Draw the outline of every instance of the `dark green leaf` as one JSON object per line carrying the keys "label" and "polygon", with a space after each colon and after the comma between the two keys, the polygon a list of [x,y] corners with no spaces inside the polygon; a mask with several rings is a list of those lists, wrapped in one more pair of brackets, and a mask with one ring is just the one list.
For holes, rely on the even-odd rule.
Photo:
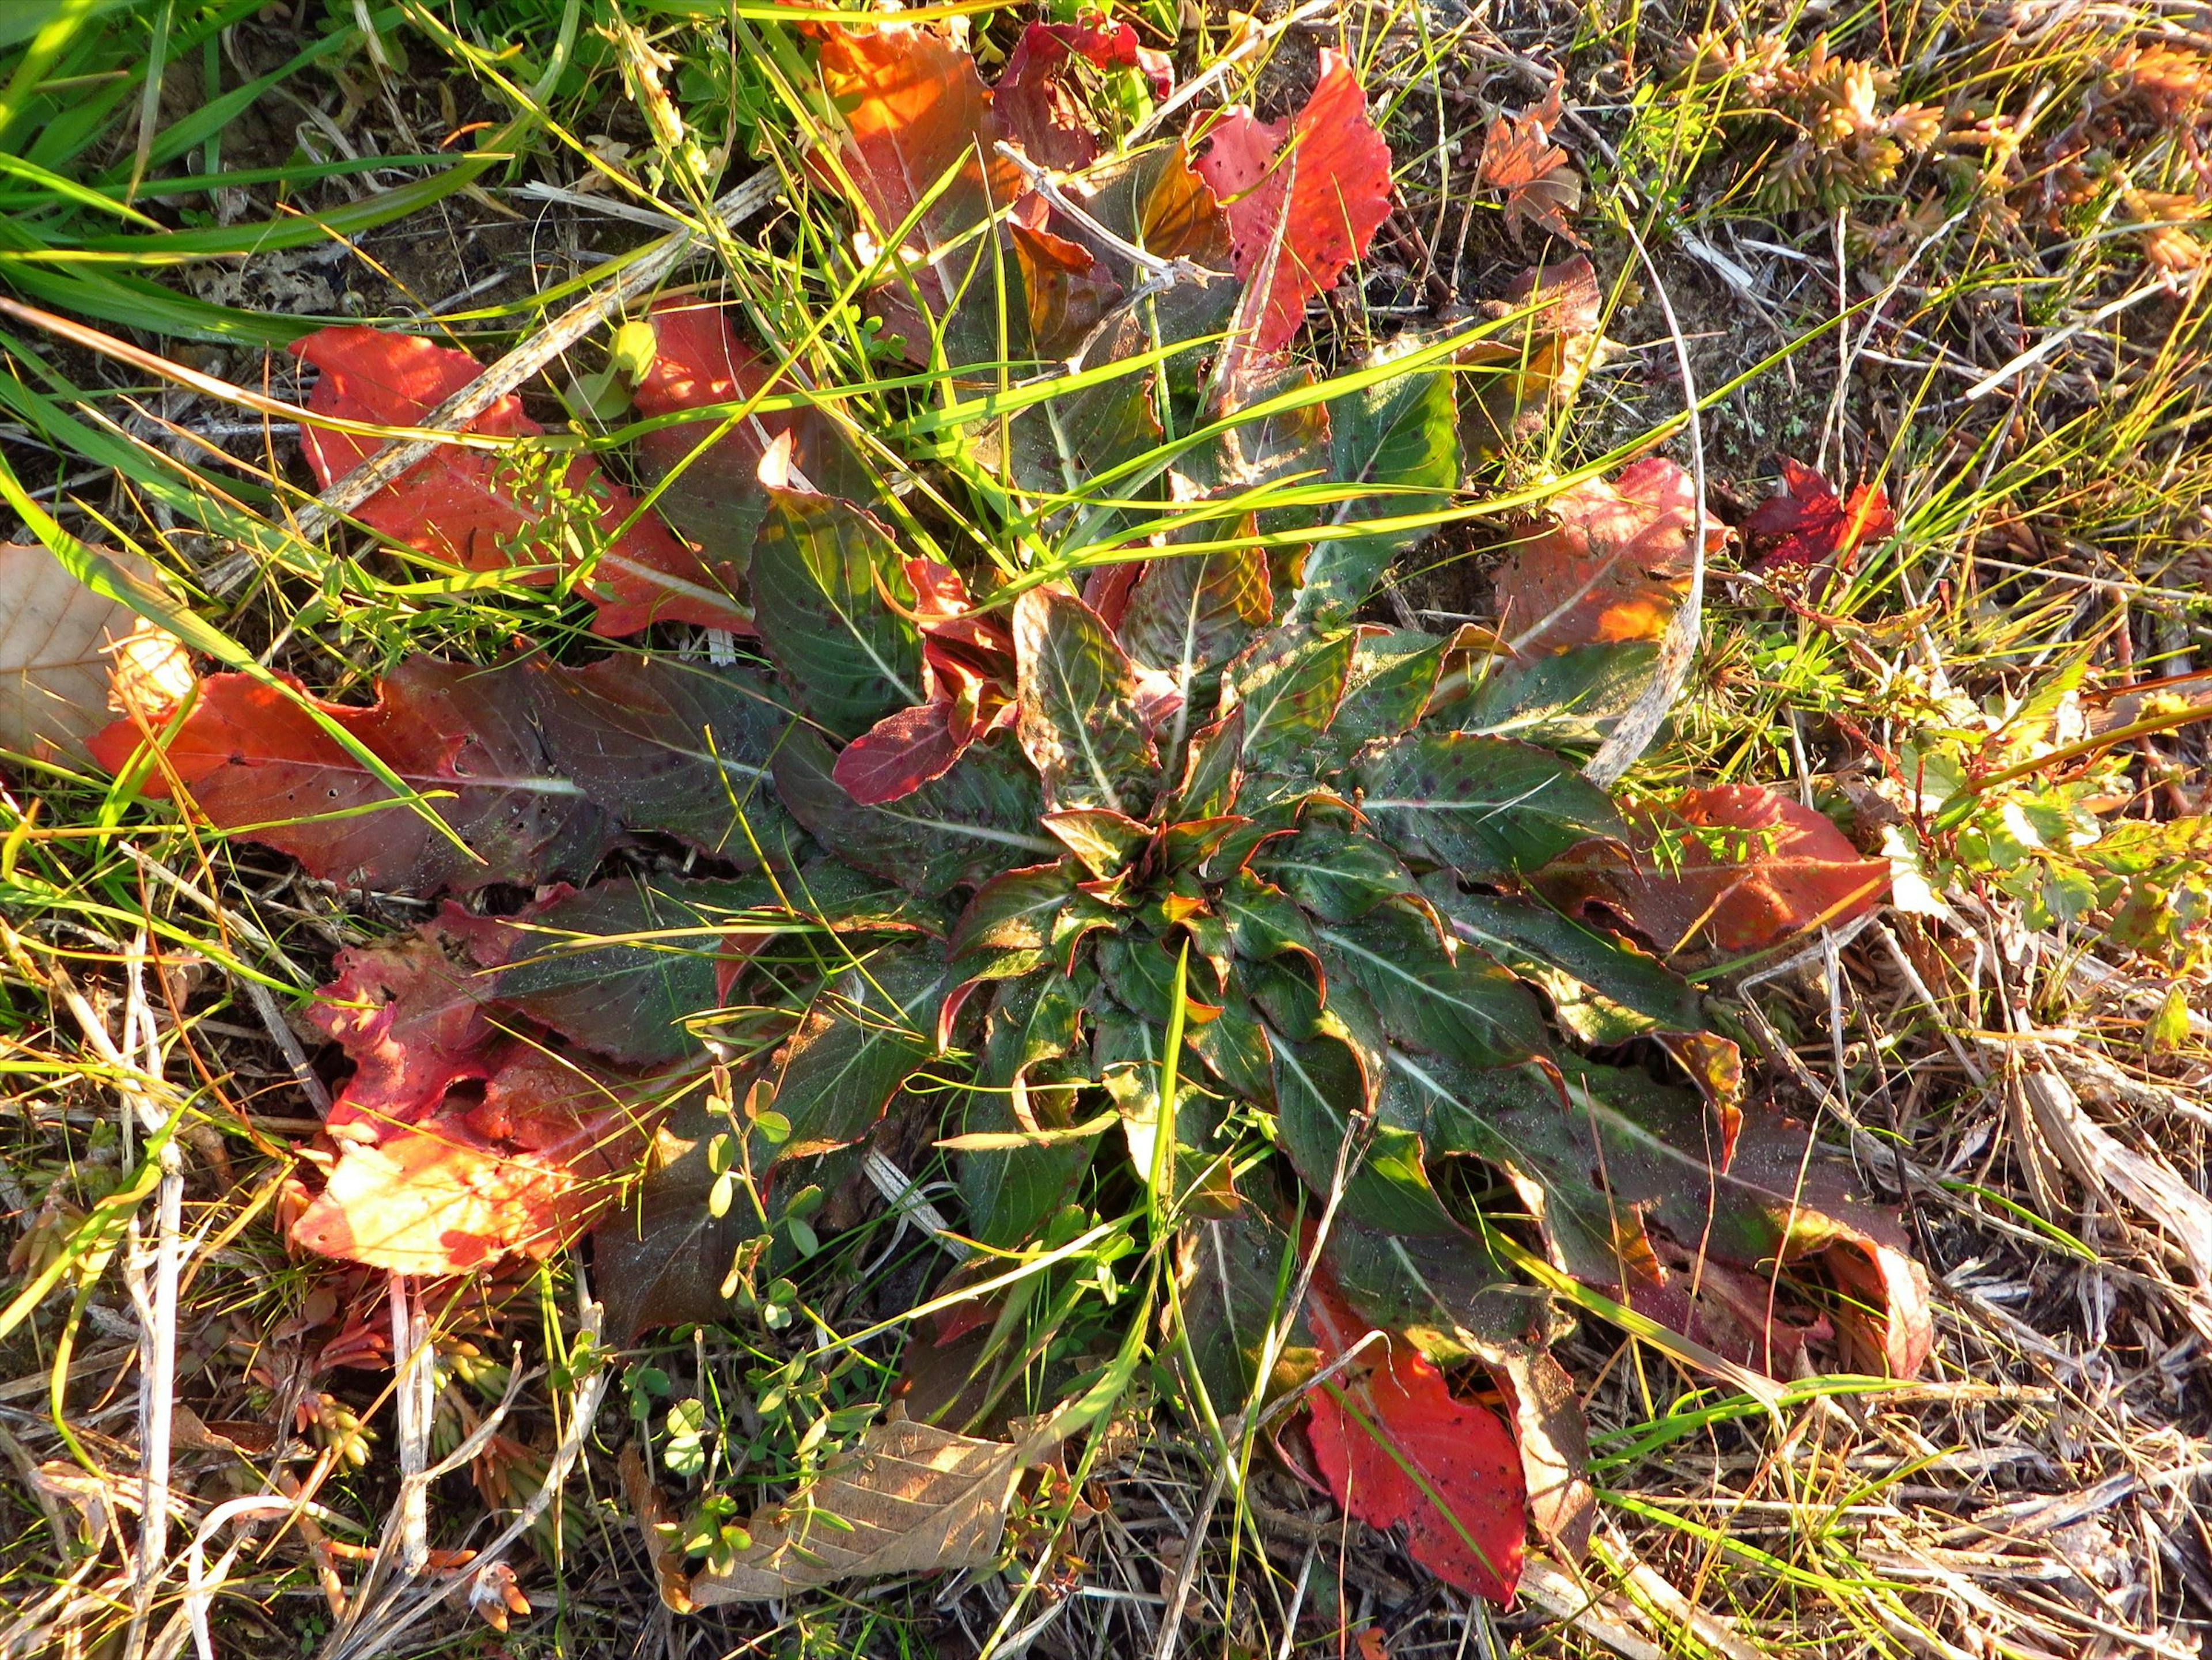
{"label": "dark green leaf", "polygon": [[1429,919],[1402,903],[1379,907],[1363,920],[1321,929],[1325,965],[1334,982],[1340,973],[1348,976],[1372,1000],[1384,1029],[1401,1043],[1479,1066],[1503,1066],[1547,1050],[1542,1018],[1533,996],[1513,976],[1471,947],[1449,957]]}
{"label": "dark green leaf", "polygon": [[1341,621],[1363,604],[1395,553],[1429,535],[1428,528],[1363,532],[1362,521],[1433,512],[1444,506],[1459,483],[1460,459],[1451,374],[1438,370],[1389,376],[1363,390],[1330,402],[1330,477],[1338,483],[1385,487],[1384,493],[1358,496],[1332,506],[1328,517],[1328,536],[1310,546],[1291,614],[1304,622]]}
{"label": "dark green leaf", "polygon": [[817,733],[795,728],[779,748],[774,763],[775,780],[786,806],[817,841],[848,863],[927,897],[939,897],[963,884],[980,884],[1008,869],[1058,855],[1060,845],[1037,833],[1038,801],[1034,775],[1004,740],[971,746],[947,773],[891,803],[867,806],[856,803],[832,777],[833,755]]}
{"label": "dark green leaf", "polygon": [[1544,1310],[1543,1293],[1516,1281],[1480,1236],[1467,1233],[1406,1236],[1390,1233],[1346,1215],[1339,1218],[1324,1248],[1323,1261],[1339,1292],[1358,1313],[1381,1329],[1405,1335],[1425,1353],[1440,1359],[1474,1357],[1496,1344],[1521,1336],[1540,1324]]}
{"label": "dark green leaf", "polygon": [[881,523],[855,503],[806,491],[774,489],[755,544],[752,585],[757,621],[763,642],[806,711],[836,737],[850,740],[894,711],[925,702],[921,632],[909,615],[917,599],[896,545]]}
{"label": "dark green leaf", "polygon": [[1486,735],[1510,737],[1547,745],[1597,744],[1647,685],[1656,670],[1659,647],[1654,642],[1632,641],[1583,646],[1497,667],[1444,717],[1461,729]]}
{"label": "dark green leaf", "polygon": [[1167,673],[1183,696],[1183,706],[1163,730],[1169,753],[1178,753],[1183,735],[1218,699],[1219,670],[1270,621],[1272,600],[1266,557],[1258,548],[1178,556],[1167,550],[1148,564],[1130,596],[1118,633],[1136,663]]}
{"label": "dark green leaf", "polygon": [[[1072,1091],[1057,1085],[1053,1062],[1073,1045],[1073,1026],[1066,1030],[1066,1043],[1039,1034],[1041,1012],[1048,1026],[1067,1012],[1064,1006],[1048,1013],[1039,1007],[1044,997],[1067,983],[1057,974],[1036,974],[1002,986],[987,1022],[981,1058],[962,1123],[963,1134],[1005,1133],[1024,1128],[1013,1106],[1018,1088],[1041,1128],[1066,1128]],[[1066,1200],[1094,1156],[1095,1140],[955,1154],[958,1181],[973,1235],[987,1245],[1013,1250],[1030,1241]]]}
{"label": "dark green leaf", "polygon": [[1244,1099],[1271,1109],[1275,1103],[1272,1056],[1266,1029],[1259,1023],[1239,990],[1231,988],[1217,1018],[1186,1029],[1186,1048],[1196,1054],[1226,1091]]}
{"label": "dark green leaf", "polygon": [[744,866],[782,859],[794,831],[769,782],[769,767],[777,740],[791,722],[763,678],[749,671],[623,653],[578,669],[543,675],[537,679],[537,719],[556,764],[592,799],[608,804],[631,828],[676,836],[720,858]]}
{"label": "dark green leaf", "polygon": [[699,1038],[686,1022],[718,1006],[717,975],[730,913],[775,905],[775,891],[763,878],[742,882],[614,880],[568,897],[531,916],[515,958],[494,982],[493,995],[501,1003],[611,1059],[635,1065],[657,1065],[702,1051]]}
{"label": "dark green leaf", "polygon": [[1354,775],[1363,793],[1361,806],[1387,840],[1402,851],[1479,880],[1504,880],[1537,869],[1585,840],[1626,836],[1626,827],[1607,795],[1557,756],[1530,745],[1455,733],[1419,732],[1369,747],[1355,761]]}
{"label": "dark green leaf", "polygon": [[817,995],[806,1019],[786,1046],[775,1084],[774,1107],[790,1124],[789,1136],[778,1143],[754,1129],[750,1155],[757,1171],[778,1160],[814,1155],[856,1142],[877,1122],[896,1087],[934,1053],[933,1032],[946,974],[933,952],[914,947],[877,952],[842,971]]}
{"label": "dark green leaf", "polygon": [[1249,767],[1308,762],[1312,745],[1327,731],[1343,695],[1357,636],[1349,630],[1326,636],[1285,628],[1263,637],[1231,662],[1225,672],[1224,705],[1241,710],[1244,718],[1243,759]]}
{"label": "dark green leaf", "polygon": [[1395,737],[1409,730],[1419,720],[1438,684],[1449,643],[1417,630],[1396,629],[1361,635],[1349,671],[1346,690],[1329,733],[1331,755],[1341,761],[1368,741]]}
{"label": "dark green leaf", "polygon": [[1305,914],[1284,890],[1247,870],[1240,870],[1229,880],[1215,903],[1229,929],[1232,944],[1239,956],[1251,961],[1264,960],[1293,950],[1311,963],[1318,964],[1318,942]]}
{"label": "dark green leaf", "polygon": [[1073,594],[1041,587],[1023,594],[1016,603],[1013,624],[1018,670],[1018,735],[1042,778],[1048,800],[1054,808],[1102,807],[1136,818],[1147,811],[1157,787],[1158,763],[1146,726],[1137,708],[1135,674],[1128,659],[1099,617]]}
{"label": "dark green leaf", "polygon": [[1566,1029],[1581,1041],[1595,1045],[1614,1045],[1656,1029],[1678,1032],[1701,1031],[1705,1025],[1697,989],[1656,959],[1618,937],[1593,930],[1536,901],[1461,892],[1455,883],[1441,875],[1424,883],[1424,890],[1460,938],[1480,947],[1546,991]]}
{"label": "dark green leaf", "polygon": [[1344,1183],[1343,1213],[1364,1224],[1397,1235],[1456,1234],[1462,1231],[1436,1194],[1425,1172],[1422,1137],[1417,1133],[1368,1118],[1370,1077],[1349,1043],[1333,1037],[1292,1042],[1276,1031],[1270,1033],[1279,1135],[1293,1164],[1313,1193],[1326,1196],[1341,1174]]}
{"label": "dark green leaf", "polygon": [[[1014,482],[1031,496],[1086,498],[1093,481],[1154,448],[1161,434],[1154,407],[1154,368],[1131,368],[1022,409],[1010,417],[1006,442]],[[1092,341],[1081,358],[1066,365],[1070,375],[1107,368],[1150,350],[1152,343],[1137,317],[1125,313]],[[1098,536],[1109,536],[1133,512],[1126,508],[1086,526]],[[1067,518],[1069,509],[1058,507],[1042,516],[1048,526]],[[1127,488],[1124,484],[1102,492],[1117,500]],[[988,458],[988,441],[981,447]]]}
{"label": "dark green leaf", "polygon": [[1310,812],[1294,836],[1269,842],[1255,858],[1252,868],[1260,876],[1281,885],[1304,907],[1326,920],[1340,922],[1355,920],[1389,898],[1416,892],[1414,879],[1395,852],[1372,836],[1346,829],[1332,816]]}

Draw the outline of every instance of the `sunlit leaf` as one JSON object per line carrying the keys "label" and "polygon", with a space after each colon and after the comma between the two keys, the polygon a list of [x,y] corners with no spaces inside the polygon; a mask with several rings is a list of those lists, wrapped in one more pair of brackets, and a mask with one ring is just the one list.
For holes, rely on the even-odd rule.
{"label": "sunlit leaf", "polygon": [[1014,636],[1019,669],[1018,734],[1042,780],[1048,803],[1056,808],[1099,807],[1134,815],[1146,811],[1157,787],[1158,761],[1146,725],[1138,711],[1136,680],[1127,655],[1096,613],[1070,593],[1038,587],[1023,594],[1014,606]]}
{"label": "sunlit leaf", "polygon": [[1386,531],[1361,531],[1364,520],[1416,515],[1441,509],[1461,481],[1453,376],[1438,371],[1395,374],[1330,404],[1329,479],[1339,485],[1383,487],[1331,505],[1323,521],[1325,532],[1308,550],[1292,617],[1310,621],[1341,621],[1364,603],[1395,553],[1429,535],[1429,526]]}
{"label": "sunlit leaf", "polygon": [[[531,580],[549,583],[575,562],[569,545],[544,533],[550,509],[565,502],[608,541],[583,589],[599,610],[595,630],[611,635],[634,634],[653,622],[686,622],[738,630],[750,627],[749,614],[734,590],[734,572],[706,564],[649,513],[638,515],[635,499],[582,454],[538,469],[542,477],[529,477],[514,453],[448,446],[427,457],[355,510],[363,523],[392,539],[467,570],[533,567]],[[307,399],[309,409],[346,419],[394,426],[419,426],[440,402],[477,380],[482,368],[468,355],[420,338],[360,328],[322,328],[294,344],[293,350],[322,371]],[[326,485],[382,447],[376,441],[312,425],[303,429],[302,447],[319,481]],[[468,424],[471,434],[530,438],[544,432],[510,394]]]}
{"label": "sunlit leaf", "polygon": [[1619,844],[1582,848],[1540,879],[1546,893],[1567,909],[1601,905],[1626,920],[1668,956],[1689,952],[1735,955],[1765,950],[1823,924],[1839,927],[1881,903],[1888,892],[1889,868],[1887,860],[1863,858],[1835,825],[1815,810],[1762,787],[1738,785],[1694,790],[1643,818],[1634,850]]}
{"label": "sunlit leaf", "polygon": [[1265,353],[1285,346],[1302,324],[1307,300],[1334,287],[1346,267],[1362,255],[1389,209],[1391,153],[1366,113],[1364,95],[1348,60],[1324,46],[1316,88],[1296,118],[1265,124],[1240,108],[1226,112],[1217,122],[1198,167],[1216,196],[1227,204],[1237,272],[1249,282],[1264,284],[1252,345]]}
{"label": "sunlit leaf", "polygon": [[1577,646],[1659,639],[1688,588],[1697,509],[1693,481],[1681,467],[1656,455],[1632,464],[1613,480],[1593,479],[1563,490],[1549,505],[1553,525],[1516,544],[1493,578],[1501,630],[1522,653],[1563,651]]}

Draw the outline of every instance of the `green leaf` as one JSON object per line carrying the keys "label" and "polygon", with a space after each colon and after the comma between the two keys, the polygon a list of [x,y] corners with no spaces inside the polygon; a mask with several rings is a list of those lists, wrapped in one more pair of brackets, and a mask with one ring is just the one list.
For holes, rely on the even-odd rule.
{"label": "green leaf", "polygon": [[1228,927],[1232,945],[1239,956],[1249,961],[1261,961],[1293,951],[1317,966],[1319,960],[1318,941],[1305,913],[1283,889],[1248,870],[1240,870],[1231,879],[1216,900],[1216,907]]}
{"label": "green leaf", "polygon": [[1362,532],[1362,520],[1432,513],[1444,506],[1461,479],[1452,375],[1443,371],[1391,375],[1331,404],[1330,476],[1340,483],[1386,487],[1388,493],[1358,496],[1334,505],[1326,521],[1334,533],[1310,546],[1291,615],[1309,623],[1345,619],[1364,602],[1396,552],[1430,534],[1427,527]]}
{"label": "green leaf", "polygon": [[948,944],[948,964],[955,981],[1010,978],[1043,966],[1050,958],[1057,920],[1075,892],[1074,879],[1063,863],[1017,868],[993,879],[978,890],[955,928]]}
{"label": "green leaf", "polygon": [[1211,819],[1230,812],[1237,800],[1243,750],[1243,711],[1240,708],[1197,733],[1188,743],[1187,765],[1176,794],[1173,815],[1176,818]]}
{"label": "green leaf", "polygon": [[1450,958],[1428,918],[1402,903],[1382,905],[1362,920],[1321,929],[1325,960],[1333,984],[1340,973],[1359,986],[1374,1005],[1383,1027],[1399,1043],[1478,1066],[1504,1066],[1547,1050],[1541,1013],[1530,993],[1513,976],[1470,947]]}
{"label": "green leaf", "polygon": [[1619,937],[1594,930],[1534,900],[1466,893],[1442,873],[1424,883],[1422,889],[1460,938],[1481,948],[1546,991],[1565,1029],[1583,1043],[1602,1046],[1620,1043],[1654,1030],[1693,1033],[1706,1026],[1698,990],[1658,960]]}
{"label": "green leaf", "polygon": [[1273,1059],[1266,1028],[1260,1023],[1240,991],[1231,986],[1216,1018],[1187,1030],[1185,1042],[1228,1093],[1271,1110],[1275,1106]]}
{"label": "green leaf", "polygon": [[1354,775],[1363,794],[1361,806],[1391,845],[1475,880],[1508,879],[1537,869],[1585,840],[1625,836],[1627,829],[1608,796],[1557,756],[1530,745],[1455,733],[1419,732],[1368,747],[1355,760]]}
{"label": "green leaf", "polygon": [[1557,1074],[1538,1065],[1476,1069],[1443,1057],[1393,1052],[1385,1096],[1392,1118],[1420,1128],[1433,1153],[1480,1158],[1510,1177],[1540,1225],[1553,1260],[1579,1280],[1613,1288],[1636,1282],[1650,1252],[1635,1203],[1616,1188],[1610,1192],[1597,1175],[1601,1168],[1613,1177],[1589,1131],[1570,1110]]}
{"label": "green leaf", "polygon": [[796,830],[775,794],[769,771],[777,740],[789,726],[789,716],[760,676],[740,667],[719,668],[665,658],[622,653],[576,670],[539,677],[534,713],[556,765],[593,799],[611,805],[631,828],[673,835],[720,859],[742,866],[782,860]]}
{"label": "green leaf", "polygon": [[1119,874],[1152,837],[1150,827],[1127,815],[1102,808],[1085,808],[1044,813],[1040,821],[1093,878],[1104,881]]}
{"label": "green leaf", "polygon": [[1171,1005],[1176,958],[1165,940],[1145,938],[1141,933],[1110,933],[1100,941],[1095,958],[1103,981],[1119,1004],[1148,1023],[1166,1026]]}
{"label": "green leaf", "polygon": [[779,1160],[810,1157],[857,1142],[875,1125],[896,1088],[935,1052],[933,1035],[945,974],[934,952],[917,947],[878,951],[840,973],[817,996],[805,1021],[786,1046],[774,1096],[775,1110],[789,1121],[789,1136],[775,1142],[755,1128],[750,1152],[754,1170],[763,1171]]}
{"label": "green leaf", "polygon": [[1130,596],[1118,633],[1135,662],[1168,674],[1184,699],[1164,739],[1170,754],[1176,753],[1200,711],[1212,709],[1218,696],[1219,670],[1270,621],[1272,600],[1266,556],[1257,547],[1182,556],[1166,550],[1147,565]]}
{"label": "green leaf", "polygon": [[1230,664],[1225,672],[1224,708],[1241,710],[1244,717],[1243,757],[1248,768],[1293,764],[1307,760],[1313,744],[1327,731],[1343,696],[1357,635],[1348,630],[1328,636],[1284,628],[1262,637]]}
{"label": "green leaf", "polygon": [[1438,685],[1449,642],[1415,629],[1391,629],[1359,635],[1348,674],[1346,690],[1330,730],[1331,754],[1340,762],[1366,742],[1397,736],[1411,729],[1421,717]]}
{"label": "green leaf", "polygon": [[1544,745],[1592,745],[1604,740],[1616,719],[1635,702],[1656,672],[1659,647],[1653,642],[1632,641],[1581,646],[1494,668],[1447,717],[1460,729],[1484,735],[1510,737]]}
{"label": "green leaf", "polygon": [[1098,615],[1072,593],[1040,587],[1023,593],[1015,604],[1013,625],[1018,662],[1018,739],[1042,778],[1047,800],[1054,808],[1102,808],[1135,818],[1147,811],[1157,786],[1158,762],[1146,723],[1137,708],[1135,671]]}
{"label": "green leaf", "polygon": [[[1010,417],[1006,447],[1014,482],[1032,496],[1084,498],[1093,492],[1092,482],[1155,448],[1161,433],[1154,406],[1155,368],[1147,367],[1110,372],[1113,367],[1148,350],[1152,344],[1137,318],[1126,313],[1106,328],[1079,360],[1066,365],[1066,378],[1084,377],[1081,383],[1018,410]],[[1133,513],[1123,508],[1087,527],[1094,537],[1108,537]],[[1068,517],[1070,507],[1057,507],[1042,515],[1047,526],[1056,525]],[[986,417],[978,427],[996,426],[995,418]],[[1109,489],[1109,499],[1121,492]]]}
{"label": "green leaf", "polygon": [[1370,1104],[1370,1077],[1350,1044],[1334,1036],[1293,1042],[1277,1031],[1270,1031],[1279,1134],[1285,1147],[1308,1188],[1320,1196],[1328,1195],[1341,1167],[1345,1174],[1343,1212],[1364,1224],[1397,1235],[1455,1235],[1462,1231],[1437,1195],[1426,1175],[1422,1140],[1419,1133],[1378,1122],[1360,1126]]}
{"label": "green leaf", "polygon": [[[1014,1091],[1019,1087],[1037,1125],[1048,1128],[1066,1127],[1073,1090],[1060,1085],[1068,1068],[1052,1065],[1073,1048],[1074,1030],[1064,997],[1043,1006],[1067,982],[1057,974],[1036,974],[1001,985],[986,1023],[982,1054],[960,1128],[964,1134],[1008,1133],[1024,1128],[1014,1109]],[[1069,1196],[1096,1152],[1094,1139],[954,1154],[957,1179],[973,1236],[987,1245],[1012,1250],[1032,1240]]]}
{"label": "green leaf", "polygon": [[791,731],[777,751],[773,769],[779,793],[795,818],[824,847],[858,868],[894,881],[924,897],[939,897],[963,884],[979,885],[1006,870],[1059,855],[1059,844],[1035,832],[1041,807],[1033,773],[1004,742],[973,745],[948,772],[892,803],[866,806],[854,802],[832,776],[834,757],[818,734],[802,728]]}
{"label": "green leaf", "polygon": [[722,928],[729,913],[776,905],[776,892],[764,879],[740,882],[613,880],[566,897],[530,917],[515,958],[492,982],[496,1001],[610,1058],[634,1065],[659,1065],[702,1052],[701,1043],[686,1022],[718,1006],[717,973],[723,952]]}
{"label": "green leaf", "polygon": [[1267,842],[1253,860],[1254,873],[1281,885],[1302,907],[1335,923],[1353,921],[1391,897],[1416,893],[1415,881],[1396,853],[1375,837],[1347,829],[1332,815],[1310,812],[1294,836]]}
{"label": "green leaf", "polygon": [[838,739],[851,739],[896,710],[924,702],[921,635],[909,614],[917,601],[896,545],[883,526],[865,509],[850,502],[796,489],[772,489],[755,545],[752,583],[756,617],[763,642],[806,712]]}
{"label": "green leaf", "polygon": [[1483,1237],[1469,1232],[1408,1236],[1392,1233],[1341,1215],[1324,1247],[1323,1261],[1339,1292],[1355,1310],[1376,1327],[1407,1336],[1425,1353],[1439,1360],[1475,1358],[1499,1343],[1521,1337],[1540,1322],[1545,1298],[1535,1289],[1519,1283]]}

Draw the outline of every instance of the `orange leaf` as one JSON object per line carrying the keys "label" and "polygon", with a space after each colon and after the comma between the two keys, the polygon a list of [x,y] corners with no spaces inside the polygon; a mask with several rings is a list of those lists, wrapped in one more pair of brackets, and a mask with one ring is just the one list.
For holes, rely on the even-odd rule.
{"label": "orange leaf", "polygon": [[1570,226],[1566,216],[1580,210],[1583,184],[1565,151],[1550,143],[1550,132],[1559,119],[1563,75],[1555,71],[1554,85],[1545,104],[1510,119],[1501,112],[1486,131],[1480,169],[1482,184],[1501,191],[1506,226],[1517,244],[1527,222],[1579,246],[1583,242]]}
{"label": "orange leaf", "polygon": [[1323,47],[1319,82],[1294,121],[1260,122],[1248,111],[1232,108],[1222,115],[1197,169],[1227,208],[1237,275],[1268,285],[1258,301],[1252,346],[1261,352],[1279,350],[1297,331],[1307,300],[1334,287],[1345,269],[1364,252],[1390,207],[1390,150],[1367,115],[1364,93],[1347,60]]}
{"label": "orange leaf", "polygon": [[291,1226],[293,1241],[313,1252],[398,1272],[434,1274],[467,1271],[513,1254],[543,1259],[575,1237],[619,1192],[619,1175],[635,1162],[656,1113],[628,1093],[542,1051],[523,1048],[487,1082],[480,1104],[448,1109],[416,1124],[388,1127],[374,1140],[344,1140],[325,1188]]}
{"label": "orange leaf", "polygon": [[855,29],[827,23],[818,67],[824,89],[843,118],[846,131],[839,183],[868,215],[867,235],[877,246],[890,235],[949,173],[953,178],[916,222],[911,243],[913,295],[894,282],[878,295],[889,325],[904,340],[909,358],[926,362],[929,335],[914,299],[941,318],[968,284],[969,268],[981,256],[977,283],[988,291],[990,256],[969,234],[1021,194],[1021,173],[994,148],[1004,134],[969,53],[937,27],[899,22]]}
{"label": "orange leaf", "polygon": [[1596,478],[1564,490],[1550,505],[1554,525],[1516,544],[1493,578],[1502,631],[1523,654],[1558,652],[1584,645],[1661,638],[1688,587],[1692,564],[1691,541],[1697,519],[1694,484],[1684,469],[1662,457],[1650,457],[1629,465],[1611,482]]}
{"label": "orange leaf", "polygon": [[1538,874],[1538,885],[1556,902],[1571,909],[1595,903],[1613,909],[1669,956],[1692,951],[1729,958],[1765,950],[1822,924],[1838,926],[1875,907],[1888,893],[1887,863],[1863,858],[1834,824],[1814,810],[1761,787],[1737,785],[1693,790],[1649,817],[1641,847],[1634,852],[1614,844],[1587,843]]}
{"label": "orange leaf", "polygon": [[[481,571],[524,565],[526,581],[551,582],[565,552],[558,542],[538,536],[551,488],[524,484],[512,455],[449,446],[438,450],[363,502],[356,513],[362,522],[392,539],[463,569]],[[592,503],[592,519],[611,538],[584,591],[599,610],[594,630],[608,636],[635,633],[654,621],[691,622],[711,627],[747,629],[750,617],[698,558],[649,513],[622,531],[637,508],[636,498],[580,454],[561,473],[557,487],[565,496]],[[467,353],[435,346],[425,339],[356,327],[330,327],[296,341],[291,350],[322,371],[307,402],[312,410],[347,419],[393,426],[418,426],[439,403],[477,380],[481,368]],[[326,486],[383,447],[374,440],[308,425],[302,448],[319,483]],[[544,432],[510,394],[467,425],[470,433],[526,438]]]}

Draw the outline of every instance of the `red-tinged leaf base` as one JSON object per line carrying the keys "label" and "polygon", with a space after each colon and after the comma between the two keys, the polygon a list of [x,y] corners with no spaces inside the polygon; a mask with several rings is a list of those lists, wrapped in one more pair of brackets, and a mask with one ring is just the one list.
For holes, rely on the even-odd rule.
{"label": "red-tinged leaf base", "polygon": [[1251,282],[1267,278],[1264,294],[1249,297],[1242,315],[1256,319],[1250,344],[1262,353],[1279,350],[1297,332],[1308,300],[1334,287],[1346,267],[1364,254],[1390,207],[1390,152],[1367,115],[1364,93],[1347,60],[1324,47],[1316,90],[1294,120],[1262,123],[1243,110],[1231,110],[1212,130],[1212,143],[1197,164],[1200,173],[1227,209],[1237,275]]}
{"label": "red-tinged leaf base", "polygon": [[1588,843],[1547,867],[1537,880],[1554,902],[1570,909],[1596,904],[1615,912],[1669,956],[1697,952],[1729,958],[1765,951],[1816,927],[1844,925],[1883,902],[1889,886],[1887,862],[1863,858],[1838,829],[1819,812],[1760,786],[1724,786],[1690,792],[1645,818],[1641,847],[1633,852],[1613,843]]}

